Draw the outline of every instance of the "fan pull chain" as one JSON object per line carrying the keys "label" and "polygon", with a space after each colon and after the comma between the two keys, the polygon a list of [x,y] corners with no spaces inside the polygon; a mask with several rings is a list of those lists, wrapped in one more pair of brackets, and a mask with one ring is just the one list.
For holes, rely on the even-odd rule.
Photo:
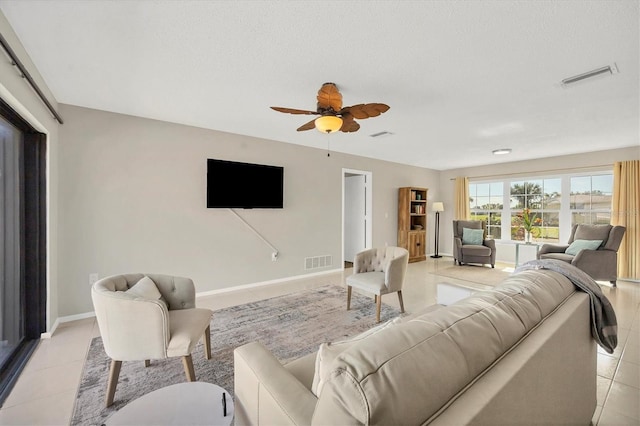
{"label": "fan pull chain", "polygon": [[327,132],[327,157],[330,157],[330,132]]}

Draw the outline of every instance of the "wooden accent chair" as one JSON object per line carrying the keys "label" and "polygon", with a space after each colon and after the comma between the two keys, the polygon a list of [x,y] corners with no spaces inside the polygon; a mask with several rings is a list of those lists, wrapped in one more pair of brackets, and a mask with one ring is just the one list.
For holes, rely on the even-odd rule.
{"label": "wooden accent chair", "polygon": [[406,249],[399,247],[386,247],[369,249],[356,254],[354,261],[353,274],[346,279],[347,289],[347,310],[350,309],[351,302],[352,286],[373,294],[377,306],[376,321],[380,323],[381,299],[382,294],[397,292],[401,310],[404,313],[404,308],[402,296],[402,288],[408,263],[409,253]]}
{"label": "wooden accent chair", "polygon": [[112,359],[106,397],[106,407],[110,406],[113,402],[122,361],[145,361],[145,366],[149,366],[150,360],[181,356],[188,381],[196,381],[191,352],[202,336],[206,358],[211,360],[210,337],[210,323],[212,310],[195,307],[195,289],[192,279],[162,275],[124,274],[104,278],[93,284],[91,293],[97,320],[106,354]]}

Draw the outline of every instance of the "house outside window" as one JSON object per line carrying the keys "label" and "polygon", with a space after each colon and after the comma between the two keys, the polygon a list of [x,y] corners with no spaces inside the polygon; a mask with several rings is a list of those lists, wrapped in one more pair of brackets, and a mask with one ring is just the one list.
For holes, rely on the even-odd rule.
{"label": "house outside window", "polygon": [[612,174],[606,174],[602,175],[580,176],[571,177],[570,209],[571,211],[571,224],[609,224],[611,219],[611,209],[613,185],[613,178]]}
{"label": "house outside window", "polygon": [[517,178],[484,182],[470,182],[469,188],[471,220],[486,220],[488,235],[497,240],[510,241],[523,241],[525,237],[522,214],[525,208],[529,209],[529,214],[533,224],[532,232],[533,242],[542,243],[547,242],[554,243],[567,242],[573,224],[609,224],[611,217],[611,207],[613,187],[613,174],[609,171],[579,175],[561,175],[526,178]]}

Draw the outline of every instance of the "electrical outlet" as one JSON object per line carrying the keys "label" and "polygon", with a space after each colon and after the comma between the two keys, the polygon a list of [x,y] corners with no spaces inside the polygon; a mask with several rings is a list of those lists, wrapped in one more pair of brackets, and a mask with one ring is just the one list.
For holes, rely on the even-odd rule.
{"label": "electrical outlet", "polygon": [[89,275],[89,282],[90,286],[91,286],[100,279],[98,273],[92,273],[90,274]]}
{"label": "electrical outlet", "polygon": [[274,262],[277,261],[279,252],[272,252],[271,260]]}

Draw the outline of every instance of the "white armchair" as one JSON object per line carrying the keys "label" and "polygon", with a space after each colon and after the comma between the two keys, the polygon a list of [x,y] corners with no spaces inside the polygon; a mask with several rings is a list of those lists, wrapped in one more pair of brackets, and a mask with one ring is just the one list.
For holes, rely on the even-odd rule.
{"label": "white armchair", "polygon": [[400,247],[371,248],[356,254],[354,261],[353,274],[346,279],[347,289],[347,310],[350,309],[352,289],[354,287],[375,295],[375,301],[377,305],[376,316],[376,321],[380,323],[381,299],[382,294],[397,292],[401,310],[404,313],[404,308],[402,296],[402,288],[407,267],[409,254],[406,249]]}
{"label": "white armchair", "polygon": [[127,274],[103,278],[94,284],[91,292],[97,320],[106,353],[112,359],[106,397],[106,407],[110,406],[113,402],[122,361],[144,361],[147,367],[151,359],[162,359],[170,357],[182,357],[184,367],[188,382],[196,380],[191,354],[200,337],[204,337],[205,358],[211,359],[210,340],[210,323],[212,311],[195,307],[195,288],[192,280],[188,278],[159,275]]}

